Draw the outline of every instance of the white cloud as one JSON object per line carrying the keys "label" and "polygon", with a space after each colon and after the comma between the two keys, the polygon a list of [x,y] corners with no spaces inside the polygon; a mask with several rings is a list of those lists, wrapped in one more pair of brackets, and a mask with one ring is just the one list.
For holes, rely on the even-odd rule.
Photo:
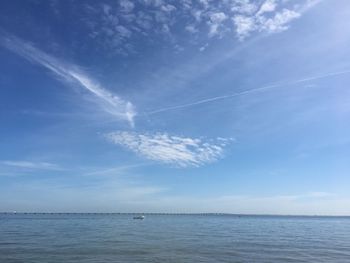
{"label": "white cloud", "polygon": [[199,1],[203,6],[205,9],[209,7],[209,0],[199,0]]}
{"label": "white cloud", "polygon": [[63,62],[37,49],[31,45],[16,38],[12,37],[2,38],[1,44],[10,50],[32,62],[39,64],[57,75],[60,79],[71,84],[76,84],[88,91],[93,95],[97,104],[108,113],[122,120],[127,120],[132,126],[136,112],[131,102],[125,101],[112,93],[93,80],[84,72],[74,65]]}
{"label": "white cloud", "polygon": [[258,7],[257,8],[256,4],[250,2],[250,0],[234,0],[231,7],[231,11],[243,14],[252,14],[256,11]]}
{"label": "white cloud", "polygon": [[123,37],[127,38],[131,36],[131,31],[125,27],[121,25],[119,25],[115,27],[116,30],[121,37]]}
{"label": "white cloud", "polygon": [[270,33],[279,32],[283,31],[289,28],[287,24],[293,20],[300,17],[302,15],[301,14],[292,10],[286,9],[284,9],[280,12],[276,13],[274,17],[272,18],[265,19],[265,18],[261,19],[261,22],[260,31],[266,31]]}
{"label": "white cloud", "polygon": [[176,8],[176,7],[172,5],[168,4],[164,5],[161,7],[161,9],[162,11],[167,12],[171,12],[177,9]]}
{"label": "white cloud", "polygon": [[[94,15],[98,12],[96,21],[90,21],[89,26],[91,31],[90,36],[105,49],[111,50],[113,54],[127,55],[131,52],[139,52],[143,47],[145,43],[152,45],[159,39],[165,39],[172,45],[181,39],[183,31],[195,33],[195,40],[189,38],[188,42],[192,45],[202,45],[202,41],[197,41],[202,33],[210,38],[221,38],[226,36],[235,29],[237,38],[241,41],[254,33],[264,32],[271,33],[280,32],[289,28],[289,23],[300,16],[306,11],[323,0],[301,0],[291,5],[291,1],[263,0],[259,1],[245,0],[212,1],[200,0],[193,2],[186,0],[179,1],[155,0],[147,0],[139,1],[121,0],[119,9],[108,5],[97,8],[92,8],[88,10],[97,10]],[[227,22],[233,20],[233,25]],[[141,37],[144,41],[140,42]]]}
{"label": "white cloud", "polygon": [[197,138],[196,139],[176,136],[172,136],[166,133],[158,133],[152,134],[148,133],[144,134],[140,134],[133,132],[120,131],[107,134],[106,138],[112,142],[136,153],[144,158],[181,167],[195,166],[199,166],[218,160],[223,154],[223,148],[233,139],[226,139],[220,138],[213,143],[212,141],[206,141]]}
{"label": "white cloud", "polygon": [[182,7],[182,8],[186,10],[190,10],[192,7],[192,0],[183,0],[181,1]]}
{"label": "white cloud", "polygon": [[206,44],[200,47],[199,50],[201,52],[202,52],[208,47],[208,43],[206,43]]}
{"label": "white cloud", "polygon": [[210,15],[210,18],[211,22],[216,23],[221,23],[228,18],[227,17],[225,14],[226,13],[220,12],[217,13],[214,13]]}
{"label": "white cloud", "polygon": [[16,161],[10,160],[5,160],[0,162],[2,164],[8,166],[20,168],[36,169],[43,170],[61,170],[61,168],[56,164],[51,163],[47,162],[38,162],[26,161],[20,160],[22,161],[14,160]]}
{"label": "white cloud", "polygon": [[265,13],[272,12],[276,9],[277,4],[276,4],[275,0],[266,0],[261,6],[259,10],[256,15],[261,15]]}
{"label": "white cloud", "polygon": [[283,9],[279,12],[275,12],[273,15],[268,17],[264,16],[264,13],[272,12],[276,9],[275,1],[271,1],[267,0],[262,6],[258,12],[254,15],[249,16],[241,15],[235,15],[233,18],[233,22],[236,28],[236,33],[239,39],[243,40],[251,34],[251,33],[256,31],[261,32],[274,33],[283,31],[288,29],[290,22],[295,19],[300,17],[301,13],[293,10],[287,9]]}
{"label": "white cloud", "polygon": [[302,11],[307,11],[308,9],[313,7],[318,4],[322,1],[324,0],[307,0],[303,7],[302,6]]}
{"label": "white cloud", "polygon": [[103,11],[105,15],[109,15],[110,14],[111,6],[107,5],[108,4],[103,4],[102,7]]}
{"label": "white cloud", "polygon": [[208,36],[211,37],[215,36],[215,35],[219,34],[219,28],[223,21],[227,19],[227,16],[222,12],[217,12],[219,13],[214,13],[209,16],[210,17],[210,21],[208,22],[209,26],[209,32]]}
{"label": "white cloud", "polygon": [[251,17],[249,17],[241,15],[238,15],[233,18],[234,23],[236,27],[236,32],[239,39],[242,40],[246,37],[249,36],[250,33],[255,30],[256,26],[255,24],[255,20]]}
{"label": "white cloud", "polygon": [[138,26],[142,29],[146,30],[150,30],[152,26],[153,17],[148,14],[144,12],[141,11],[137,13],[137,18],[135,22],[136,22],[137,26]]}
{"label": "white cloud", "polygon": [[147,5],[151,6],[158,7],[164,4],[164,1],[162,0],[143,0],[143,2]]}
{"label": "white cloud", "polygon": [[121,0],[120,3],[119,3],[121,7],[124,12],[131,12],[134,8],[135,7],[134,3],[128,0]]}
{"label": "white cloud", "polygon": [[200,22],[202,18],[203,11],[199,10],[192,10],[191,13],[193,17],[194,17],[197,22]]}
{"label": "white cloud", "polygon": [[161,29],[163,33],[168,34],[170,33],[170,29],[168,25],[167,24],[163,24]]}
{"label": "white cloud", "polygon": [[331,197],[336,195],[334,193],[324,192],[312,192],[308,193],[304,196],[312,198],[316,198]]}
{"label": "white cloud", "polygon": [[218,32],[219,24],[210,24],[208,36],[211,37],[212,37],[218,34]]}
{"label": "white cloud", "polygon": [[198,31],[198,29],[193,25],[188,25],[185,27],[186,31],[187,31],[191,33],[197,33]]}

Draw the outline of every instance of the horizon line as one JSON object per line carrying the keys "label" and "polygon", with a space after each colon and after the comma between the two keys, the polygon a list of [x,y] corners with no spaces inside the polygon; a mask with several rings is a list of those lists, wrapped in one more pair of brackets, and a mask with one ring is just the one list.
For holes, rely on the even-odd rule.
{"label": "horizon line", "polygon": [[240,213],[236,213],[214,212],[199,212],[195,213],[187,212],[178,212],[180,213],[172,212],[26,212],[8,211],[10,212],[3,211],[5,212],[0,212],[0,214],[7,214],[14,215],[19,214],[42,215],[53,215],[57,214],[61,215],[78,214],[85,215],[83,214],[92,215],[133,215],[137,214],[148,215],[195,215],[205,216],[209,215],[243,216],[265,216],[288,217],[350,217],[350,215],[340,215],[318,214],[311,215],[301,214],[268,214]]}

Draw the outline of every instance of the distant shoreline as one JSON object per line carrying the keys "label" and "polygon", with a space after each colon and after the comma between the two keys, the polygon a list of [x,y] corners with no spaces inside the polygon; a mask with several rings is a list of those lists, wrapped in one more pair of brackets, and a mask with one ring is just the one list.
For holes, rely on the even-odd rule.
{"label": "distant shoreline", "polygon": [[243,217],[305,217],[313,218],[317,217],[346,218],[346,217],[350,218],[350,215],[297,215],[275,214],[243,214],[221,213],[153,213],[131,212],[0,212],[0,215],[130,215],[167,216],[167,215],[172,216],[220,216]]}

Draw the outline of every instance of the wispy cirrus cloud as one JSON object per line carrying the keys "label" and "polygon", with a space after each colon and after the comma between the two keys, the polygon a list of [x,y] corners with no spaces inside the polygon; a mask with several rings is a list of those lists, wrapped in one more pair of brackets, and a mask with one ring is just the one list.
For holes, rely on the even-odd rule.
{"label": "wispy cirrus cloud", "polygon": [[33,63],[43,66],[59,77],[60,80],[73,85],[78,85],[88,91],[93,95],[96,103],[105,111],[121,120],[127,120],[133,127],[134,123],[134,116],[136,115],[136,111],[132,103],[121,98],[115,95],[103,87],[75,65],[64,62],[39,50],[32,45],[13,36],[5,36],[0,39],[0,44],[8,49]]}
{"label": "wispy cirrus cloud", "polygon": [[7,166],[13,167],[26,169],[43,170],[61,170],[62,168],[58,165],[53,163],[47,162],[37,162],[22,160],[2,160],[4,161],[0,161],[0,164]]}
{"label": "wispy cirrus cloud", "polygon": [[165,133],[161,133],[149,134],[151,133],[140,134],[133,132],[120,131],[106,134],[106,138],[112,142],[134,152],[144,158],[181,167],[199,166],[216,161],[223,155],[224,147],[234,139],[218,138],[214,141],[206,141],[202,139],[174,136]]}

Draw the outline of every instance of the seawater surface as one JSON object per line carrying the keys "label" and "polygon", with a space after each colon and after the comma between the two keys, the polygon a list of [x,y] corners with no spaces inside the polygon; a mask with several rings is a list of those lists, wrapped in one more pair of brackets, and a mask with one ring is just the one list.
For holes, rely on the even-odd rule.
{"label": "seawater surface", "polygon": [[132,215],[120,214],[0,214],[0,263],[15,262],[88,262],[172,262],[176,263],[187,262],[303,262],[336,262],[343,263],[350,262],[350,217],[309,217],[263,216],[209,215],[146,215],[145,220],[134,220]]}

